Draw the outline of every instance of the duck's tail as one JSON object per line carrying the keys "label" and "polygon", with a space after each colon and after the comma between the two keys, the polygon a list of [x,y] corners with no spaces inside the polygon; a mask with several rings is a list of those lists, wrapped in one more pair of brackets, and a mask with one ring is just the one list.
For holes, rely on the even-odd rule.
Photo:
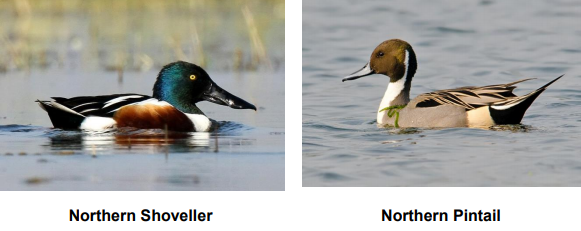
{"label": "duck's tail", "polygon": [[561,75],[555,79],[540,88],[525,95],[507,100],[494,103],[491,105],[489,111],[492,118],[496,124],[516,124],[520,123],[526,111],[534,101],[546,88],[559,79],[565,75]]}
{"label": "duck's tail", "polygon": [[63,105],[53,101],[42,101],[38,100],[35,102],[38,102],[40,107],[47,112],[54,127],[64,129],[78,129],[85,118],[86,117],[70,109]]}

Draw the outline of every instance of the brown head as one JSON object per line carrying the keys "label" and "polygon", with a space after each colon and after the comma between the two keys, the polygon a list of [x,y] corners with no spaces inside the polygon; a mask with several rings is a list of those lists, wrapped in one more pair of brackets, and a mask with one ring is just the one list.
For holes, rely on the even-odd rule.
{"label": "brown head", "polygon": [[[390,77],[390,82],[395,82],[406,76],[410,80],[414,75],[417,68],[417,62],[415,54],[411,46],[405,41],[397,39],[392,39],[383,42],[376,47],[372,53],[370,58],[370,62],[358,71],[344,78],[343,81],[352,80],[373,74],[382,74]],[[412,81],[405,81],[409,84]]]}

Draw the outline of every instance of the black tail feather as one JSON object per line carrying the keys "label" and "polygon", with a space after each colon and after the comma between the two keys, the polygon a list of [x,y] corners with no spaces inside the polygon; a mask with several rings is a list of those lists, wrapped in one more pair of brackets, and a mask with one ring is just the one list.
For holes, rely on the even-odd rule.
{"label": "black tail feather", "polygon": [[[496,124],[519,124],[524,116],[525,112],[540,94],[545,91],[547,87],[565,75],[561,75],[538,89],[528,94],[500,104],[495,104],[491,105],[490,110],[490,114],[492,118]],[[508,105],[515,104],[512,106]]]}
{"label": "black tail feather", "polygon": [[78,114],[74,114],[60,109],[54,106],[51,102],[47,101],[43,101],[37,100],[39,106],[47,112],[52,123],[55,128],[68,129],[78,129],[85,118],[84,116]]}

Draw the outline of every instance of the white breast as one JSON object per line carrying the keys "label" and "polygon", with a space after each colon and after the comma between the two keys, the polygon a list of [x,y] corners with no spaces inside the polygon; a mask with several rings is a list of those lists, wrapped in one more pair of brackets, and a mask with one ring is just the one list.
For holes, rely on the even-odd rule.
{"label": "white breast", "polygon": [[[404,61],[405,69],[403,77],[397,81],[392,83],[389,83],[383,98],[378,109],[378,111],[386,107],[392,106],[391,103],[400,93],[404,90],[407,79],[407,75],[409,64],[409,53],[406,49],[405,54],[405,59]],[[377,112],[377,123],[381,124],[385,123],[387,111]]]}
{"label": "white breast", "polygon": [[211,126],[211,122],[209,118],[204,115],[184,113],[192,122],[194,125],[196,131],[199,132],[206,132],[210,130]]}
{"label": "white breast", "polygon": [[[211,126],[211,120],[207,117],[205,115],[195,114],[184,113],[192,122],[194,126],[196,131],[201,132],[206,132],[210,130]],[[160,101],[152,98],[141,102],[138,104],[152,104],[160,106],[170,106],[172,105],[164,101]]]}

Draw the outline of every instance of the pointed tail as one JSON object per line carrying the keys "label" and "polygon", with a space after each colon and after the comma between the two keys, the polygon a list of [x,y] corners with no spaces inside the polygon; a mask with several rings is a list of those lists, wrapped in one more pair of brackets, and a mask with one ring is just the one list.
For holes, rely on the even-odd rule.
{"label": "pointed tail", "polygon": [[56,102],[52,101],[42,101],[38,100],[35,102],[38,102],[40,107],[47,112],[52,123],[55,128],[68,129],[78,129],[85,118],[86,117]]}
{"label": "pointed tail", "polygon": [[540,94],[546,90],[546,88],[565,75],[561,75],[555,79],[540,88],[525,95],[508,100],[495,103],[490,106],[490,114],[492,118],[496,124],[516,124],[520,123],[526,111],[534,101]]}

